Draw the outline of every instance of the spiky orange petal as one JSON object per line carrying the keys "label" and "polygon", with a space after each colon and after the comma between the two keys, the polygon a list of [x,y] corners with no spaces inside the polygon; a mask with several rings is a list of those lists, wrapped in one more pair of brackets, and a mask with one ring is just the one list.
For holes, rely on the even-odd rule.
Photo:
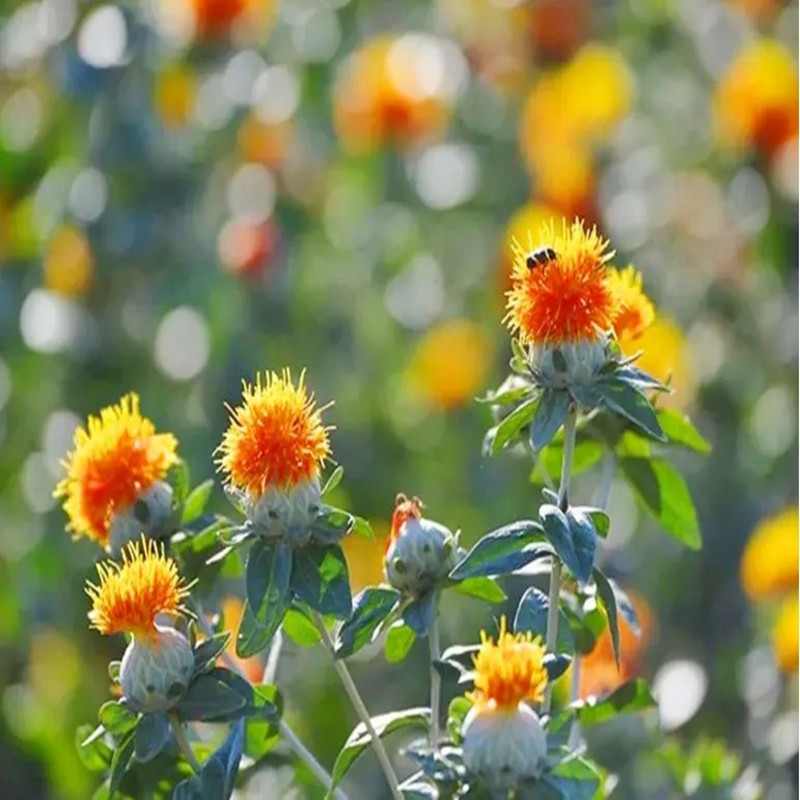
{"label": "spiky orange petal", "polygon": [[385,543],[384,553],[388,552],[391,545],[399,537],[402,526],[410,518],[421,519],[421,511],[424,505],[420,499],[416,497],[409,499],[404,493],[398,493],[395,499],[395,506],[392,517],[390,534]]}
{"label": "spiky orange petal", "polygon": [[272,372],[257,376],[255,385],[243,382],[243,403],[235,408],[229,407],[230,423],[217,450],[219,467],[231,485],[258,498],[271,486],[283,489],[293,488],[301,482],[316,478],[326,457],[330,454],[329,427],[323,426],[321,412],[307,393],[302,372],[297,385],[293,385],[289,370],[285,369],[280,376]]}
{"label": "spiky orange petal", "polygon": [[623,270],[609,269],[607,276],[608,284],[615,299],[617,308],[613,323],[614,332],[620,341],[631,342],[638,338],[653,322],[655,318],[655,311],[652,301],[645,293],[642,286],[642,275],[630,265]]}
{"label": "spiky orange petal", "polygon": [[[512,273],[512,287],[507,293],[507,313],[504,320],[511,331],[527,343],[554,345],[586,339],[595,339],[600,331],[610,330],[616,309],[615,300],[606,280],[606,263],[614,254],[608,250],[608,242],[598,234],[596,228],[587,231],[577,218],[570,226],[562,220],[560,232],[552,222],[542,226],[537,238],[530,233],[526,249],[515,239],[512,244],[515,261]],[[526,263],[527,254],[540,245],[553,248],[558,257],[549,263],[529,269]]]}
{"label": "spiky orange petal", "polygon": [[143,536],[141,542],[131,542],[124,551],[122,565],[111,560],[97,565],[100,586],[87,582],[86,592],[93,602],[89,616],[91,626],[106,635],[122,632],[146,635],[155,630],[155,619],[158,614],[174,614],[180,612],[182,599],[188,595],[190,586],[181,581],[176,564],[172,559],[165,556],[163,546]]}
{"label": "spiky orange petal", "polygon": [[473,657],[475,672],[474,684],[476,689],[468,695],[475,705],[507,710],[516,708],[519,703],[526,700],[538,702],[543,699],[547,681],[547,673],[543,662],[546,651],[539,638],[534,638],[530,632],[514,635],[506,630],[506,616],[502,616],[500,630],[496,643],[482,630],[480,651]]}
{"label": "spiky orange petal", "polygon": [[74,447],[63,463],[67,475],[55,488],[54,497],[64,498],[64,509],[69,518],[69,529],[77,535],[85,535],[106,546],[112,513],[129,508],[141,494],[162,478],[177,461],[177,440],[170,434],[157,434],[152,421],[140,415],[138,395],[131,393],[121,398],[119,403],[102,409],[99,417],[89,416],[86,429],[79,427],[74,435]]}

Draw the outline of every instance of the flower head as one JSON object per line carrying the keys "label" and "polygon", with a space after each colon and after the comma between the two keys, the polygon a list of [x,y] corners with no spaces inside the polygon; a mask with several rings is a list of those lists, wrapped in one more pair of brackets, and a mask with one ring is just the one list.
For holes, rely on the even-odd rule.
{"label": "flower head", "polygon": [[75,433],[73,449],[64,462],[67,475],[57,486],[54,495],[65,499],[64,508],[69,518],[69,527],[75,534],[88,536],[103,545],[107,544],[112,514],[131,508],[140,495],[164,477],[171,466],[177,462],[177,440],[170,434],[157,434],[152,421],[140,415],[138,395],[129,393],[117,404],[102,409],[99,417],[89,416],[87,429],[79,428]]}
{"label": "flower head", "polygon": [[642,275],[630,265],[623,270],[609,269],[607,275],[607,281],[616,300],[617,307],[613,323],[613,329],[618,339],[622,342],[629,342],[637,339],[653,322],[655,318],[655,312],[653,304],[642,288]]}
{"label": "flower head", "polygon": [[176,614],[182,610],[181,602],[189,593],[190,585],[185,584],[180,578],[176,564],[172,559],[165,556],[163,546],[143,536],[141,542],[131,542],[123,552],[123,564],[110,561],[98,564],[99,586],[88,582],[86,591],[92,602],[92,608],[88,615],[92,626],[105,635],[123,632],[138,634],[144,638],[156,634],[155,619],[160,614]]}
{"label": "flower head", "polygon": [[243,383],[243,404],[229,409],[231,417],[230,424],[218,448],[220,469],[233,487],[258,498],[269,488],[292,489],[302,482],[316,480],[325,459],[330,453],[328,427],[323,426],[321,413],[325,408],[316,408],[313,398],[306,391],[303,373],[295,386],[287,369],[281,375],[271,372],[258,376],[254,385]]}
{"label": "flower head", "polygon": [[[593,228],[588,232],[577,218],[570,226],[562,222],[560,234],[553,224],[543,226],[537,242],[530,233],[527,250],[515,239],[512,244],[516,259],[512,274],[512,287],[507,294],[506,325],[526,343],[553,345],[584,340],[596,340],[599,332],[611,329],[616,309],[615,299],[606,279],[606,263],[614,254],[608,251],[608,242]],[[529,265],[529,256],[534,247],[545,246],[556,255],[548,263]]]}
{"label": "flower head", "polygon": [[424,507],[423,503],[417,496],[410,499],[403,493],[398,493],[395,499],[395,506],[392,517],[390,532],[385,544],[385,552],[389,550],[390,546],[399,538],[401,531],[407,520],[412,519],[418,520],[421,519],[421,512]]}
{"label": "flower head", "polygon": [[506,630],[506,617],[502,616],[500,630],[496,643],[482,630],[480,651],[473,657],[476,676],[474,680],[475,690],[470,693],[470,698],[477,706],[490,710],[515,710],[522,701],[540,702],[543,698],[547,680],[547,672],[544,666],[545,649],[538,636],[535,640],[530,632],[514,635]]}

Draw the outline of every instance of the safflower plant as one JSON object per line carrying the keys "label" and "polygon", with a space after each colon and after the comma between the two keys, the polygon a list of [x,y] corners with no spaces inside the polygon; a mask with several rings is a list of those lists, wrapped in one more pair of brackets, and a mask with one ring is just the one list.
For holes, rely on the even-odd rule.
{"label": "safflower plant", "polygon": [[[635,603],[595,564],[598,545],[612,525],[605,507],[612,479],[620,472],[643,505],[666,530],[689,547],[701,546],[697,520],[686,484],[666,457],[673,446],[705,452],[709,446],[686,417],[657,405],[669,388],[637,367],[636,340],[657,316],[635,267],[615,268],[609,242],[577,220],[530,232],[526,243],[513,242],[514,263],[505,319],[513,349],[508,379],[481,400],[494,418],[482,444],[485,456],[507,453],[529,463],[535,478],[545,484],[542,501],[529,515],[476,538],[469,551],[460,544],[461,533],[427,517],[422,500],[397,492],[384,557],[384,582],[351,596],[342,537],[373,535],[365,519],[325,502],[344,474],[341,465],[322,475],[332,455],[325,413],[307,389],[304,373],[268,372],[246,383],[215,455],[233,511],[229,516],[206,513],[213,481],[190,488],[187,466],[177,456],[177,441],[140,414],[138,397],[128,394],[78,431],[58,489],[73,534],[94,539],[110,558],[97,564],[98,581],[87,583],[90,625],[105,635],[124,633],[129,639],[122,659],[109,667],[114,697],[99,710],[99,724],[78,731],[83,759],[105,774],[98,796],[225,800],[259,768],[277,741],[283,738],[320,784],[319,796],[347,798],[341,783],[360,754],[373,747],[386,781],[369,795],[398,798],[546,798],[576,800],[604,797],[612,783],[586,750],[585,728],[656,704],[644,679],[634,677],[609,693],[580,698],[580,661],[606,636],[619,666],[621,628],[638,633]],[[344,744],[330,772],[323,767],[283,718],[281,694],[273,676],[284,635],[304,645],[323,644],[361,721]],[[347,665],[347,659],[378,639],[389,662],[402,662],[417,639],[428,640],[430,704],[371,717]],[[482,631],[480,643],[441,645],[438,621],[441,593],[452,590],[492,604],[504,603],[503,577],[522,571],[547,575],[549,592],[530,585],[512,616],[501,615],[496,631]],[[212,604],[218,579],[237,580],[245,606],[234,647],[241,658],[269,652],[263,682],[252,684],[229,655],[225,621]],[[575,503],[571,477],[602,461],[598,507]],[[403,750],[414,771],[401,777],[383,739],[401,728],[419,728],[423,735]],[[553,685],[570,671],[571,696],[554,704]],[[442,709],[443,687],[473,686]],[[211,737],[208,723],[227,731]]]}

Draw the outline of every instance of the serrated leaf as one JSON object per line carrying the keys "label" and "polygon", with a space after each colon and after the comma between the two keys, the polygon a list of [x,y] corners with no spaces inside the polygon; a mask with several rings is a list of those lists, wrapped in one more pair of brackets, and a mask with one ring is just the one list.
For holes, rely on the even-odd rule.
{"label": "serrated leaf", "polygon": [[224,668],[214,668],[211,672],[201,675],[194,679],[176,707],[176,713],[181,721],[215,721],[219,722],[235,720],[252,710],[254,701],[252,687],[244,678]]}
{"label": "serrated leaf", "polygon": [[352,530],[355,524],[355,520],[353,516],[344,510],[329,506],[321,506],[311,527],[311,537],[318,544],[337,544],[347,534]]}
{"label": "serrated leaf", "polygon": [[169,723],[165,714],[144,714],[136,728],[134,740],[134,749],[137,760],[141,762],[147,762],[153,759],[161,750],[170,738],[171,732]]}
{"label": "serrated leaf", "polygon": [[385,587],[368,587],[355,598],[352,612],[349,619],[340,627],[337,635],[336,656],[342,658],[352,655],[373,640],[375,632],[393,610],[400,598],[400,593],[393,589]]}
{"label": "serrated leaf", "polygon": [[616,596],[610,583],[603,573],[598,569],[594,569],[592,573],[597,587],[597,592],[607,616],[613,651],[617,669],[619,669],[620,659],[620,644],[619,627],[617,609]]}
{"label": "serrated leaf", "polygon": [[615,413],[625,418],[653,438],[659,441],[666,441],[666,437],[661,428],[653,408],[646,396],[633,386],[616,379],[604,379],[595,384],[596,391],[600,394],[605,406]]}
{"label": "serrated leaf", "polygon": [[293,594],[313,609],[324,615],[331,615],[340,619],[346,619],[351,614],[352,606],[347,564],[341,549],[338,545],[322,545],[311,543],[295,550],[292,565],[290,589]]}
{"label": "serrated leaf", "polygon": [[449,574],[449,579],[458,581],[473,577],[498,575],[512,572],[547,554],[549,549],[541,546],[543,537],[541,524],[532,520],[525,520],[506,525],[483,536]]}
{"label": "serrated leaf", "polygon": [[[381,739],[398,730],[411,727],[415,727],[427,730],[430,724],[430,709],[421,707],[375,716],[371,720],[375,732]],[[372,740],[364,725],[360,723],[353,731],[337,757],[332,772],[332,789],[341,781],[357,758],[370,745]],[[331,789],[327,797],[334,797]]]}
{"label": "serrated leaf", "polygon": [[567,391],[547,389],[541,393],[540,400],[531,424],[530,439],[534,452],[538,452],[550,442],[565,422],[568,413],[571,400]]}
{"label": "serrated leaf", "polygon": [[518,435],[521,430],[531,422],[538,406],[538,397],[533,397],[523,402],[518,406],[494,428],[494,436],[489,446],[490,455],[496,455],[513,439]]}
{"label": "serrated leaf", "polygon": [[208,479],[200,484],[191,491],[185,500],[181,517],[181,525],[187,525],[201,517],[205,510],[214,488],[214,479]]}
{"label": "serrated leaf", "polygon": [[506,594],[493,578],[485,576],[475,576],[457,582],[453,587],[459,593],[479,599],[492,604],[499,604],[504,602],[507,598]]}
{"label": "serrated leaf", "polygon": [[622,713],[628,713],[657,707],[657,703],[650,690],[647,681],[641,678],[637,678],[624,684],[607,696],[600,698],[590,698],[573,704],[580,724],[589,725],[604,722]]}
{"label": "serrated leaf", "polygon": [[384,645],[384,653],[388,662],[393,663],[403,661],[411,649],[417,637],[413,630],[409,627],[401,622],[400,624],[395,624],[390,627],[387,633]]}
{"label": "serrated leaf", "polygon": [[[249,553],[246,570],[246,587],[247,605],[257,625],[270,640],[279,627],[288,608],[290,599],[289,589],[292,571],[292,550],[284,543],[273,540],[257,539]],[[237,654],[245,656],[239,649],[239,642],[237,639]]]}
{"label": "serrated leaf", "polygon": [[671,464],[662,458],[645,459],[639,458],[624,458],[619,462],[622,472],[637,498],[648,513],[663,527],[666,532],[694,551],[703,546],[693,501],[683,478]]}
{"label": "serrated leaf", "polygon": [[[520,599],[515,615],[513,626],[513,632],[518,633],[531,632],[534,636],[538,636],[545,640],[547,627],[547,619],[549,608],[549,599],[547,595],[536,587],[529,587]],[[559,610],[559,624],[557,633],[556,646],[557,652],[574,653],[575,645],[569,622],[563,611]]]}
{"label": "serrated leaf", "polygon": [[678,444],[705,455],[711,451],[711,446],[695,427],[688,417],[673,409],[661,409],[656,412],[658,420],[670,444]]}

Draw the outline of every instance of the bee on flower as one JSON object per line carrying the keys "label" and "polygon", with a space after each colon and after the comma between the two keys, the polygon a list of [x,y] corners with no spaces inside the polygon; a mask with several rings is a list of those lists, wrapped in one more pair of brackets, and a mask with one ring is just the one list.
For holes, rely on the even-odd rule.
{"label": "bee on flower", "polygon": [[126,633],[132,636],[121,663],[119,677],[124,697],[135,710],[150,713],[162,712],[174,706],[188,686],[194,667],[193,650],[187,638],[174,627],[155,621],[162,616],[174,617],[186,612],[181,603],[188,595],[191,587],[180,578],[175,562],[164,554],[163,545],[143,537],[140,542],[130,542],[123,550],[121,565],[110,560],[97,565],[99,584],[87,583],[86,591],[92,602],[89,618],[92,626],[104,635]]}
{"label": "bee on flower", "polygon": [[54,496],[64,500],[63,507],[69,519],[68,529],[76,535],[89,537],[116,556],[123,546],[143,532],[152,537],[163,535],[171,517],[172,507],[172,489],[164,480],[169,469],[178,462],[176,438],[170,434],[157,432],[152,422],[140,413],[138,396],[132,393],[124,396],[117,404],[102,409],[99,416],[89,416],[87,428],[79,427],[75,433],[73,448],[63,463],[66,475],[55,489]]}
{"label": "bee on flower", "polygon": [[502,616],[496,642],[482,630],[480,651],[474,656],[474,690],[467,695],[473,704],[462,725],[464,765],[493,791],[510,791],[522,780],[539,777],[543,770],[547,751],[547,739],[539,717],[529,704],[542,702],[549,677],[544,662],[546,651],[540,640],[529,633],[514,635],[506,629],[506,616]]}
{"label": "bee on flower", "polygon": [[270,537],[286,536],[293,545],[305,544],[310,536],[310,528],[319,510],[321,494],[320,477],[322,466],[331,453],[328,427],[323,424],[322,413],[327,406],[319,408],[307,391],[303,373],[295,385],[288,369],[279,374],[272,372],[257,376],[255,384],[243,383],[243,402],[230,410],[230,423],[217,450],[219,468],[226,478],[228,491],[241,502],[245,515],[258,533]]}

